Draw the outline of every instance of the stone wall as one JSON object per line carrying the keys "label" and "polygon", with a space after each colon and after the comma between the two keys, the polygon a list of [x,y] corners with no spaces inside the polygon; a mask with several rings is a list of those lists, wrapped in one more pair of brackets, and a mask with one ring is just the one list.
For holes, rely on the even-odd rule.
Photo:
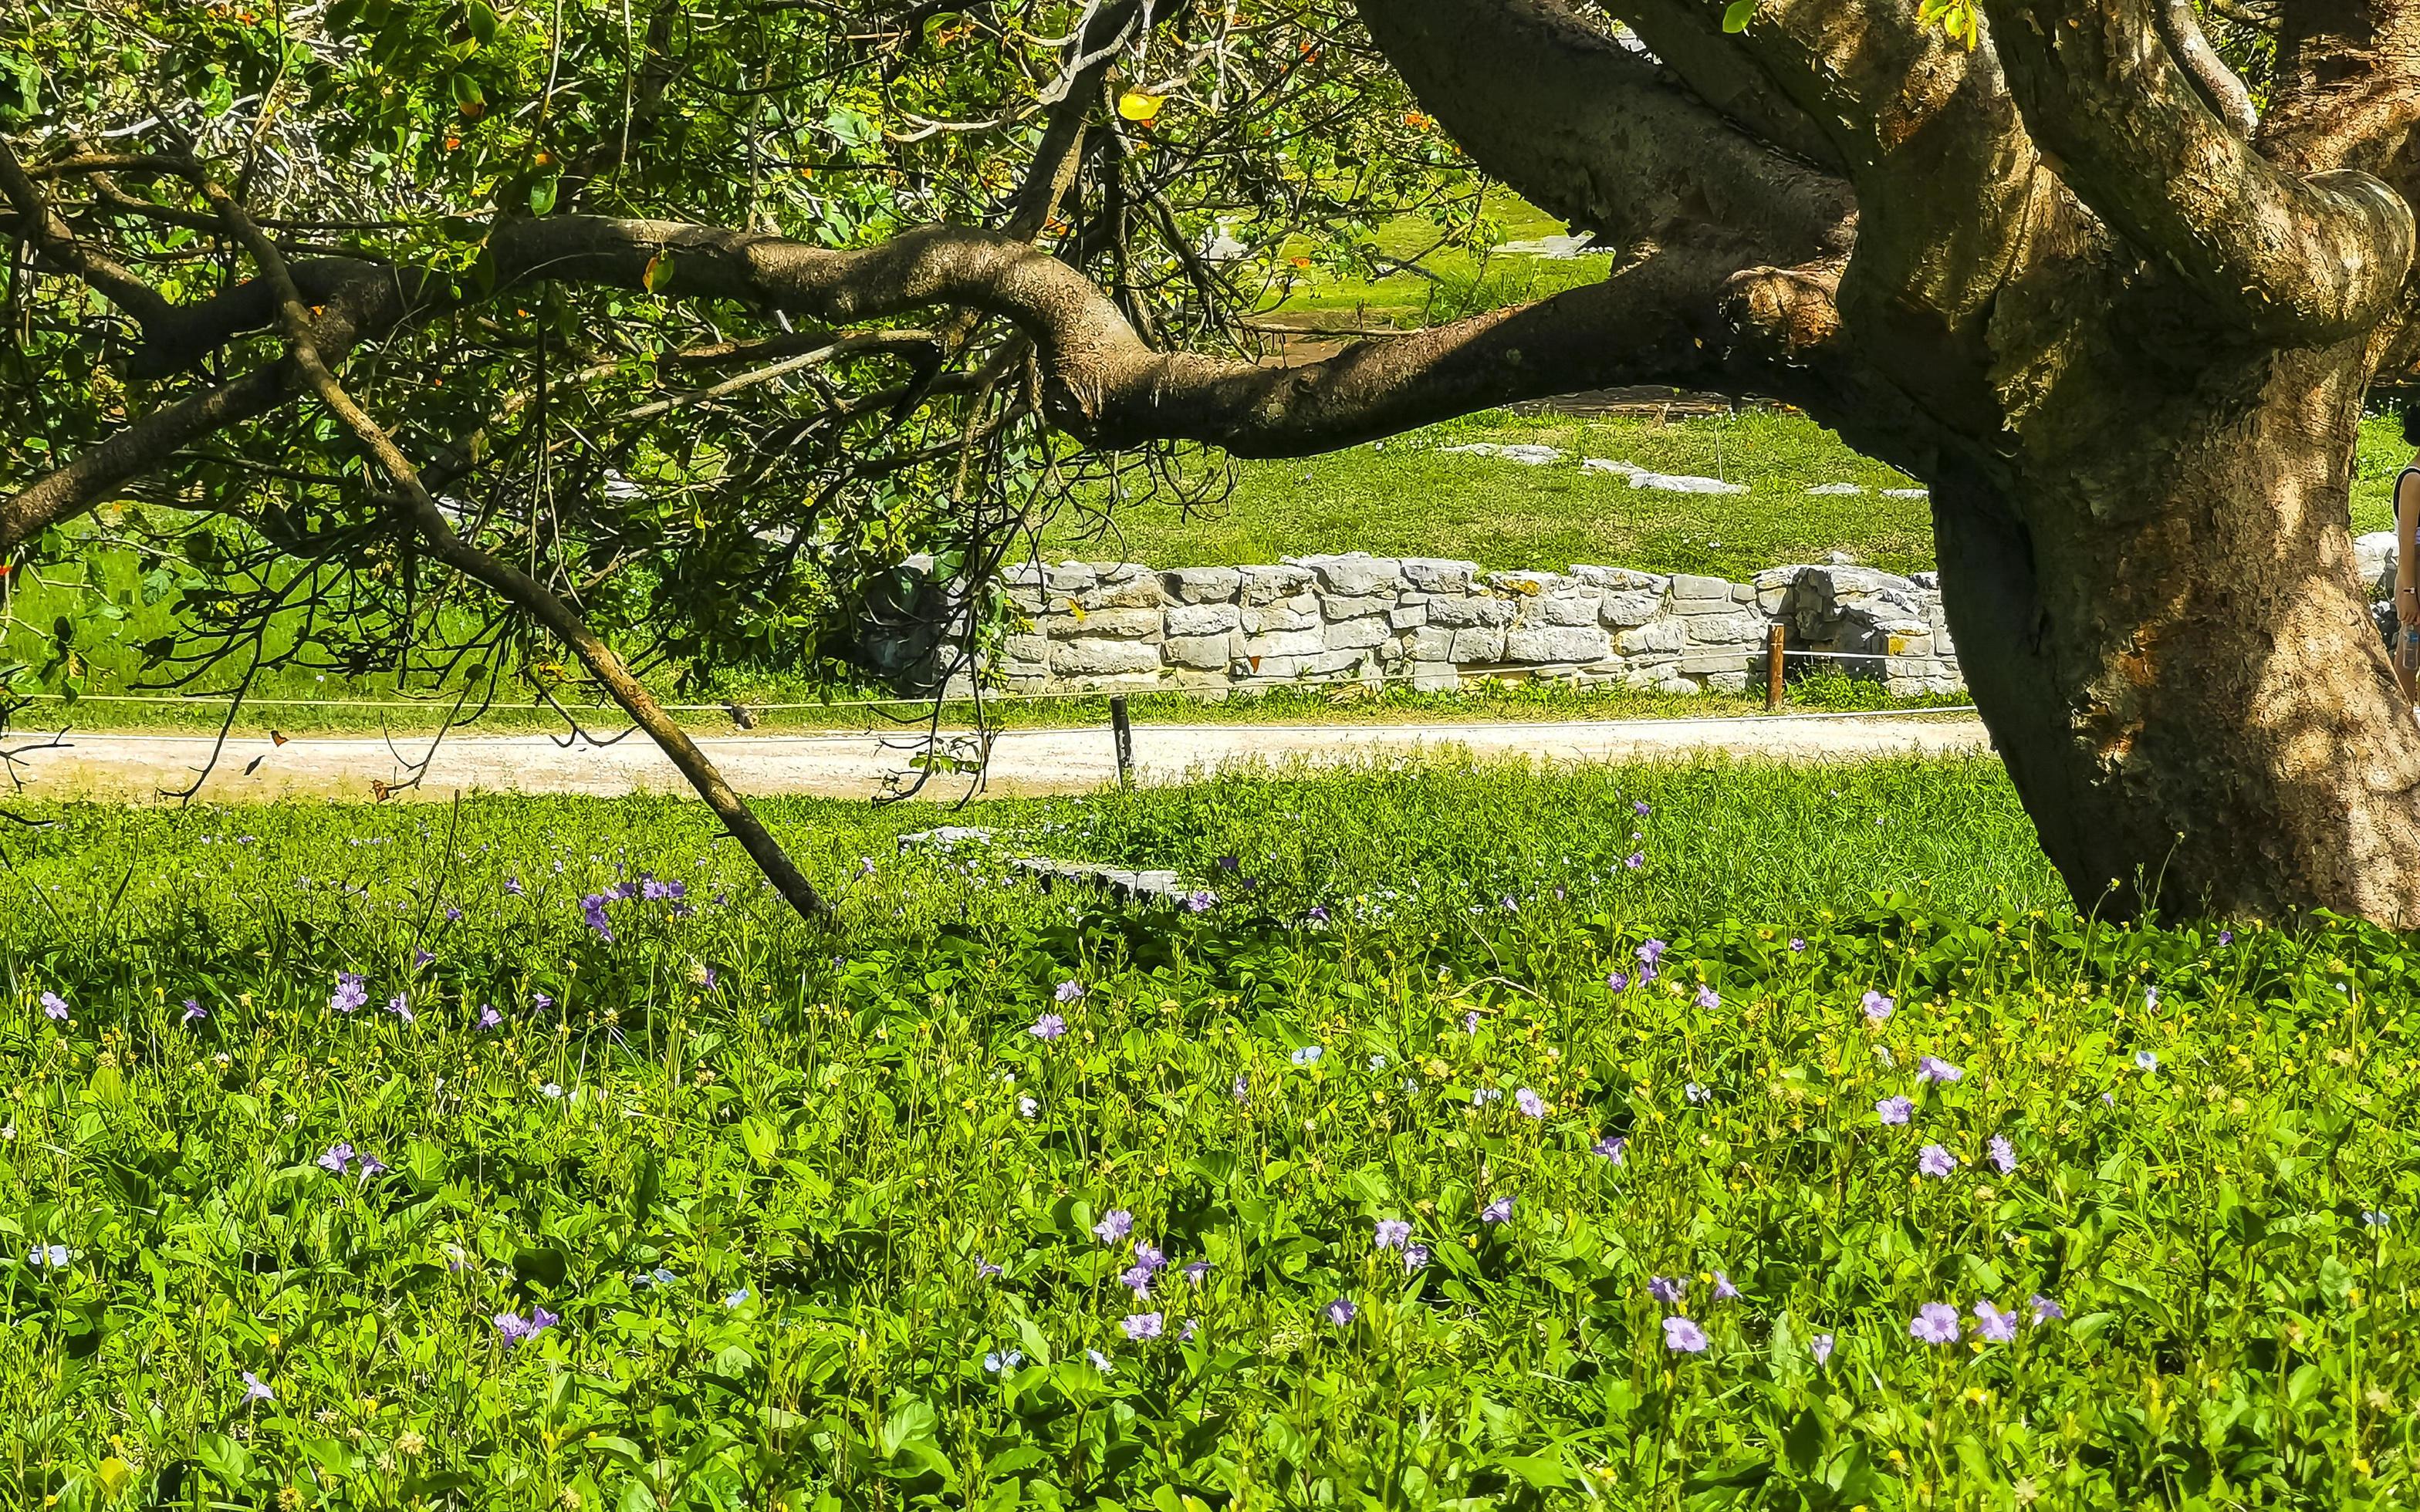
{"label": "stone wall", "polygon": [[1845,671],[1882,681],[1895,696],[1963,691],[1933,575],[1906,578],[1852,565],[1792,565],[1761,572],[1750,582],[1583,565],[1562,572],[1483,572],[1468,562],[1354,554],[1290,559],[1280,564],[1156,570],[1140,564],[1068,563],[1012,572],[1007,590],[1019,617],[988,668],[1010,692],[1166,689],[1221,690],[1356,679],[1445,691],[1469,676],[1552,678],[1586,685],[1616,683],[1673,692],[1740,689],[1763,678],[1769,625],[1783,624],[1790,650],[1846,654]]}

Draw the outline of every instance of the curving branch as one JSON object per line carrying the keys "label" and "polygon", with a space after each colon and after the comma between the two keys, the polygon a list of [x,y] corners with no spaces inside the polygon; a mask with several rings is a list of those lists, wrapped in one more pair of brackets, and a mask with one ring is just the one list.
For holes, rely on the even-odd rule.
{"label": "curving branch", "polygon": [[2413,212],[2398,195],[2366,172],[2330,172],[2305,177],[2280,171],[2214,115],[2161,40],[2149,0],[1986,0],[1993,45],[2006,66],[2028,128],[2068,186],[2136,250],[2162,260],[2249,337],[2318,342],[2339,338],[2377,320],[2397,296],[2412,260]]}
{"label": "curving branch", "polygon": [[2247,86],[2209,42],[2190,0],[2154,0],[2154,17],[2161,38],[2203,100],[2236,135],[2249,138],[2259,125],[2259,116]]}
{"label": "curving branch", "polygon": [[1684,238],[1730,237],[1745,261],[1794,263],[1848,248],[1856,208],[1843,180],[1770,147],[1666,76],[1656,64],[1572,16],[1555,0],[1359,0],[1361,20],[1414,92],[1461,143],[1526,197],[1621,247]]}

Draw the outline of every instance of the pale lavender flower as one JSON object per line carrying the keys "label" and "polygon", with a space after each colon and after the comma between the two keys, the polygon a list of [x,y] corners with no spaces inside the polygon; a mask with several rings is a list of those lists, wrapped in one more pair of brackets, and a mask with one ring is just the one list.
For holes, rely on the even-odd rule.
{"label": "pale lavender flower", "polygon": [[1030,1095],[1020,1095],[1017,1101],[1019,1116],[1031,1121],[1038,1116],[1039,1104],[1037,1099]]}
{"label": "pale lavender flower", "polygon": [[2222,930],[2217,937],[2216,943],[2222,948],[2231,946],[2234,941],[2234,935],[2232,930]]}
{"label": "pale lavender flower", "polygon": [[1960,1321],[1955,1307],[1944,1303],[1928,1303],[1921,1306],[1910,1325],[1910,1335],[1918,1341],[1933,1345],[1954,1344],[1960,1336]]}
{"label": "pale lavender flower", "polygon": [[1155,1274],[1166,1266],[1166,1257],[1160,1249],[1146,1242],[1137,1242],[1134,1247],[1137,1265]]}
{"label": "pale lavender flower", "polygon": [[358,973],[343,972],[338,975],[336,988],[330,1000],[329,1006],[333,1011],[342,1013],[350,1013],[365,1004],[368,998],[364,977]]}
{"label": "pale lavender flower", "polygon": [[243,1371],[240,1378],[245,1388],[241,1400],[246,1403],[257,1401],[275,1402],[274,1392],[260,1380],[255,1372]]}
{"label": "pale lavender flower", "polygon": [[1062,1004],[1069,1004],[1077,1001],[1085,995],[1086,990],[1078,980],[1068,980],[1061,982],[1055,987],[1053,995],[1055,1000]]}
{"label": "pale lavender flower", "polygon": [[1701,1010],[1712,1011],[1719,1008],[1721,1001],[1719,994],[1709,984],[1700,982],[1694,997],[1695,1006]]}
{"label": "pale lavender flower", "polygon": [[387,1011],[397,1017],[405,1024],[411,1024],[415,1022],[415,1017],[409,1005],[408,995],[398,992],[386,1006]]}
{"label": "pale lavender flower", "polygon": [[1692,1081],[1684,1083],[1684,1096],[1691,1104],[1698,1104],[1710,1101],[1711,1093],[1699,1084]]}
{"label": "pale lavender flower", "polygon": [[1651,1276],[1648,1288],[1651,1297],[1657,1302],[1669,1305],[1679,1304],[1685,1295],[1688,1284],[1686,1277]]}
{"label": "pale lavender flower", "polygon": [[1323,905],[1316,904],[1307,911],[1307,918],[1310,921],[1322,924],[1328,922],[1330,918],[1328,910]]}
{"label": "pale lavender flower", "polygon": [[1102,1243],[1114,1243],[1126,1238],[1131,1232],[1134,1219],[1129,1210],[1118,1209],[1108,1212],[1092,1229]]}
{"label": "pale lavender flower", "polygon": [[516,875],[508,875],[504,882],[504,890],[509,895],[519,897],[525,896],[525,887]]}
{"label": "pale lavender flower", "polygon": [[1964,1073],[1961,1068],[1928,1054],[1919,1058],[1916,1079],[1927,1082],[1954,1083],[1962,1080]]}
{"label": "pale lavender flower", "polygon": [[491,1005],[483,1005],[475,1026],[481,1029],[491,1029],[501,1025],[503,1021],[501,1013]]}
{"label": "pale lavender flower", "polygon": [[434,954],[423,948],[415,947],[413,950],[413,969],[424,968],[432,964],[435,959]]}
{"label": "pale lavender flower", "polygon": [[1894,1096],[1879,1101],[1875,1105],[1878,1117],[1883,1123],[1888,1125],[1904,1125],[1910,1122],[1914,1109],[1913,1100],[1905,1096]]}
{"label": "pale lavender flower", "polygon": [[2032,1325],[2040,1326],[2055,1320],[2062,1319],[2067,1316],[2064,1307],[2056,1302],[2040,1293],[2031,1295],[2028,1304]]}
{"label": "pale lavender flower", "polygon": [[1317,1045],[1308,1045],[1296,1049],[1290,1054],[1291,1062],[1297,1066],[1305,1066],[1316,1064],[1324,1056],[1324,1047]]}
{"label": "pale lavender flower", "polygon": [[1637,949],[1636,956],[1642,965],[1652,967],[1658,965],[1662,957],[1668,949],[1667,942],[1656,938],[1651,938]]}
{"label": "pale lavender flower", "polygon": [[367,1177],[381,1174],[388,1170],[389,1166],[377,1157],[365,1154],[359,1157],[356,1168],[361,1176]]}
{"label": "pale lavender flower", "polygon": [[1183,905],[1187,912],[1197,914],[1204,913],[1216,905],[1218,901],[1216,892],[1205,889],[1197,889],[1187,893],[1183,900]]}
{"label": "pale lavender flower", "polygon": [[1029,1034],[1037,1039],[1047,1041],[1057,1040],[1065,1034],[1067,1026],[1063,1016],[1055,1012],[1044,1012],[1028,1029]]}
{"label": "pale lavender flower", "polygon": [[1633,852],[1624,858],[1624,865],[1626,869],[1636,871],[1643,868],[1645,857],[1643,852]]}
{"label": "pale lavender flower", "polygon": [[512,1313],[498,1314],[493,1320],[496,1329],[507,1344],[516,1346],[532,1338],[560,1321],[559,1316],[550,1312],[542,1306],[534,1305],[529,1316],[525,1319]]}
{"label": "pale lavender flower", "polygon": [[1407,1222],[1390,1219],[1376,1220],[1373,1242],[1378,1249],[1402,1249],[1408,1242],[1412,1232],[1412,1226]]}
{"label": "pale lavender flower", "polygon": [[1120,1273],[1119,1280],[1130,1289],[1139,1300],[1148,1300],[1154,1272],[1147,1266],[1138,1264]]}
{"label": "pale lavender flower", "polygon": [[1213,1262],[1204,1257],[1186,1264],[1180,1271],[1189,1284],[1198,1287],[1202,1284],[1209,1273],[1213,1268]]}
{"label": "pale lavender flower", "polygon": [[196,999],[189,998],[184,1001],[184,1011],[179,1023],[189,1026],[209,1016],[208,1011],[201,1006]]}
{"label": "pale lavender flower", "polygon": [[1635,800],[1633,806],[1635,812],[1641,817],[1648,815],[1652,810],[1650,805],[1643,800]]}
{"label": "pale lavender flower", "polygon": [[1862,996],[1861,1006],[1864,1016],[1869,1024],[1879,1025],[1888,1020],[1895,1011],[1896,1004],[1893,998],[1875,990],[1869,989]]}
{"label": "pale lavender flower", "polygon": [[1730,1281],[1725,1272],[1718,1270],[1713,1273],[1714,1282],[1713,1300],[1717,1302],[1735,1300],[1741,1296],[1740,1290]]}
{"label": "pale lavender flower", "polygon": [[1001,1275],[1003,1272],[1002,1267],[979,1255],[975,1258],[975,1273],[978,1280],[988,1280]]}
{"label": "pale lavender flower", "polygon": [[1803,953],[1807,949],[1807,942],[1801,937],[1792,937],[1788,944],[1788,949],[1792,954]]}
{"label": "pale lavender flower", "polygon": [[1937,1178],[1949,1176],[1957,1167],[1959,1163],[1942,1145],[1929,1143],[1919,1151],[1918,1170],[1922,1175]]}
{"label": "pale lavender flower", "polygon": [[314,1163],[333,1174],[341,1176],[346,1173],[349,1164],[354,1159],[355,1150],[349,1144],[341,1142],[328,1148]]}
{"label": "pale lavender flower", "polygon": [[54,1021],[64,1022],[70,1018],[70,1011],[65,1000],[54,992],[44,991],[39,995],[40,1005],[45,1014]]}
{"label": "pale lavender flower", "polygon": [[1023,1358],[1020,1350],[988,1351],[984,1358],[984,1369],[988,1373],[996,1375],[1016,1370],[1021,1364]]}
{"label": "pale lavender flower", "polygon": [[1431,1247],[1422,1243],[1412,1243],[1405,1246],[1403,1257],[1406,1274],[1414,1273],[1426,1267],[1431,1257]]}
{"label": "pale lavender flower", "polygon": [[1989,1157],[2003,1175],[2013,1173],[2018,1165],[2018,1159],[2011,1142],[2003,1134],[1994,1134],[1989,1142],[1987,1148]]}
{"label": "pale lavender flower", "polygon": [[1233,1102],[1240,1107],[1249,1103],[1249,1085],[1247,1076],[1239,1072],[1233,1079],[1231,1088],[1231,1091]]}
{"label": "pale lavender flower", "polygon": [[558,1100],[564,1096],[564,1090],[559,1084],[550,1081],[542,1085],[539,1089],[542,1095],[551,1100]]}
{"label": "pale lavender flower", "polygon": [[542,992],[533,993],[533,1006],[535,1011],[543,1011],[555,1006],[555,999],[549,994]]}
{"label": "pale lavender flower", "polygon": [[2382,1211],[2370,1210],[2363,1211],[2360,1215],[2360,1220],[2365,1227],[2387,1227],[2391,1222],[2390,1214]]}
{"label": "pale lavender flower", "polygon": [[2159,988],[2155,985],[2147,985],[2145,992],[2145,1006],[2148,1011],[2156,1011],[2159,1003]]}
{"label": "pale lavender flower", "polygon": [[1591,1152],[1620,1166],[1626,1164],[1627,1136],[1606,1136],[1590,1147]]}
{"label": "pale lavender flower", "polygon": [[1106,1377],[1114,1374],[1114,1365],[1109,1357],[1096,1350],[1088,1348],[1084,1352],[1087,1359],[1099,1373]]}
{"label": "pale lavender flower", "polygon": [[2137,1052],[2133,1058],[2133,1062],[2137,1069],[2146,1072],[2155,1072],[2158,1068],[2158,1058],[2152,1051],[2143,1050]]}
{"label": "pale lavender flower", "polygon": [[1708,1336],[1699,1325],[1685,1317],[1674,1315],[1664,1318],[1662,1327],[1668,1350],[1673,1352],[1702,1353],[1709,1348]]}
{"label": "pale lavender flower", "polygon": [[1357,1307],[1350,1299],[1339,1297],[1330,1302],[1323,1311],[1326,1318],[1338,1329],[1349,1327],[1357,1315]]}
{"label": "pale lavender flower", "polygon": [[1185,1343],[1194,1342],[1198,1335],[1200,1321],[1199,1318],[1188,1318],[1184,1320],[1179,1332],[1180,1340]]}
{"label": "pale lavender flower", "polygon": [[579,901],[585,924],[597,934],[602,942],[612,945],[615,938],[606,911],[608,897],[603,894],[586,894]]}
{"label": "pale lavender flower", "polygon": [[1529,1088],[1524,1087],[1516,1090],[1514,1098],[1516,1105],[1523,1114],[1533,1119],[1542,1119],[1545,1115],[1546,1107],[1539,1094]]}
{"label": "pale lavender flower", "polygon": [[1480,1214],[1482,1223],[1494,1225],[1506,1223],[1511,1218],[1514,1205],[1514,1199],[1509,1196],[1497,1199],[1482,1209]]}
{"label": "pale lavender flower", "polygon": [[1979,1301],[1974,1306],[1973,1315],[1978,1321],[1977,1335],[1985,1341],[2006,1343],[2015,1339],[2019,1315],[2013,1310],[2004,1311],[1996,1310],[1989,1301]]}
{"label": "pale lavender flower", "polygon": [[1626,974],[1618,971],[1608,974],[1606,980],[1608,990],[1617,994],[1626,991],[1630,985],[1630,979]]}
{"label": "pale lavender flower", "polygon": [[1480,1019],[1480,1013],[1474,1009],[1466,1011],[1462,1020],[1462,1031],[1466,1035],[1474,1034]]}
{"label": "pale lavender flower", "polygon": [[74,1254],[67,1245],[54,1243],[45,1244],[37,1243],[28,1249],[26,1263],[34,1269],[63,1269],[69,1266],[74,1258]]}
{"label": "pale lavender flower", "polygon": [[1819,1369],[1826,1365],[1836,1347],[1835,1335],[1827,1333],[1814,1335],[1809,1343],[1809,1352]]}

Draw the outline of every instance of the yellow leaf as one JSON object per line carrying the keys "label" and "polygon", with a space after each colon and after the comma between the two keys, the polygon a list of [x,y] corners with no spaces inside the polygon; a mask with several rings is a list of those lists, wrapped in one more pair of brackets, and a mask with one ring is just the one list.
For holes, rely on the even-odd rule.
{"label": "yellow leaf", "polygon": [[98,1468],[97,1477],[105,1495],[114,1498],[122,1493],[131,1482],[132,1473],[132,1466],[124,1459],[113,1456],[102,1460]]}
{"label": "yellow leaf", "polygon": [[1148,122],[1155,118],[1164,103],[1163,97],[1129,90],[1120,96],[1117,105],[1118,114],[1125,119],[1137,122]]}

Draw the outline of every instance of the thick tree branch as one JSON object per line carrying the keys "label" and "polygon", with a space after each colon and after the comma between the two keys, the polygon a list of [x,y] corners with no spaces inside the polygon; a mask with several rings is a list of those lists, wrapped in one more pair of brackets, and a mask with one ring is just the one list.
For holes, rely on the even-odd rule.
{"label": "thick tree branch", "polygon": [[2281,172],[2214,116],[2161,42],[2148,0],[1986,0],[1993,46],[2003,58],[2030,131],[2069,187],[2139,251],[2164,261],[2248,336],[2305,342],[2328,341],[2371,324],[2397,298],[2412,261],[2414,230],[2412,210],[2399,196],[2367,173],[2337,172],[2300,177]]}
{"label": "thick tree branch", "polygon": [[1655,65],[1573,17],[1555,0],[1360,0],[1363,22],[1417,95],[1472,153],[1532,201],[1621,246],[1728,235],[1740,247],[1740,262],[1794,263],[1847,249],[1855,209],[1845,184],[1753,139],[1701,100],[1664,79]]}
{"label": "thick tree branch", "polygon": [[2420,8],[2402,0],[2291,0],[2279,8],[2275,87],[2258,139],[2266,156],[2287,171],[2308,174],[2347,167],[2380,172],[2399,185],[2408,176],[2389,166],[2407,154],[2409,130],[2420,119]]}
{"label": "thick tree branch", "polygon": [[13,230],[35,249],[44,262],[59,270],[81,278],[140,325],[148,328],[170,313],[169,301],[132,271],[80,241],[25,171],[5,139],[0,139],[0,192],[14,211]]}
{"label": "thick tree branch", "polygon": [[1017,240],[1032,241],[1044,231],[1075,180],[1079,164],[1085,128],[1102,94],[1102,85],[1114,63],[1116,49],[1124,42],[1141,10],[1140,0],[1115,0],[1092,11],[1072,46],[1074,58],[1088,60],[1078,69],[1062,99],[1052,107],[1032,164],[1001,230]]}
{"label": "thick tree branch", "polygon": [[2257,128],[2260,120],[2248,87],[2208,41],[2190,0],[2154,0],[2154,13],[2160,35],[2180,66],[2210,109],[2238,135],[2249,138]]}

